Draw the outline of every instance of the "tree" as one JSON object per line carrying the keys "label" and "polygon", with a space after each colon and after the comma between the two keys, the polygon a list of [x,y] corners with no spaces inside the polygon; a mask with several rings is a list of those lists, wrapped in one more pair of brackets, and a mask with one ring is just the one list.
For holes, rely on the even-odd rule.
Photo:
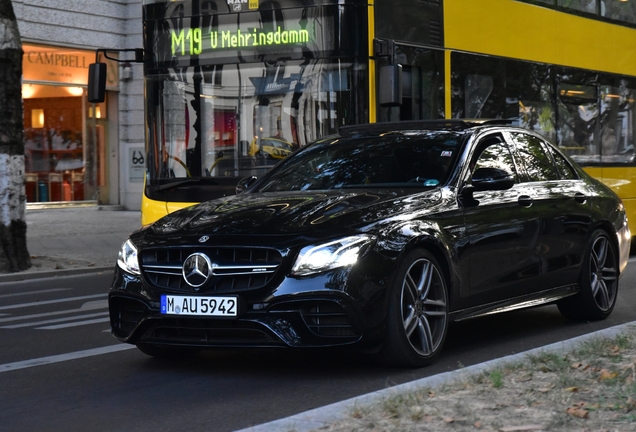
{"label": "tree", "polygon": [[0,272],[16,272],[31,267],[30,256],[27,249],[25,208],[26,202],[24,183],[24,168],[23,113],[21,93],[22,53],[19,31],[11,0],[0,0]]}

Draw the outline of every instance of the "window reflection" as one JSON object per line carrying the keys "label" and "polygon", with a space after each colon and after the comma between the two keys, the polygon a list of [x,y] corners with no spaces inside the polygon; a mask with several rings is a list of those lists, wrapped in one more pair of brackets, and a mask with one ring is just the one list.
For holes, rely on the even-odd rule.
{"label": "window reflection", "polygon": [[[314,61],[307,65],[297,61],[288,61],[266,66],[265,73],[262,64],[234,65],[230,67],[214,67],[204,73],[203,80],[197,78],[200,69],[174,70],[165,75],[151,76],[150,87],[162,89],[157,119],[161,119],[162,126],[156,128],[159,151],[155,157],[153,178],[166,179],[184,177],[243,177],[249,175],[261,175],[265,170],[291,154],[295,150],[319,137],[334,133],[339,125],[347,121],[348,106],[351,77],[351,64],[342,62],[336,65],[323,61]],[[196,132],[192,130],[192,125],[197,125]]]}
{"label": "window reflection", "polygon": [[540,140],[532,135],[517,133],[512,133],[511,136],[515,142],[517,154],[524,166],[530,181],[536,181],[559,180],[559,175],[550,158],[546,153]]}
{"label": "window reflection", "polygon": [[453,116],[457,118],[479,117],[512,119],[514,124],[536,132],[557,145],[567,154],[582,165],[609,164],[634,164],[634,130],[636,123],[634,112],[634,90],[636,82],[628,77],[549,65],[513,60],[475,56],[453,52],[452,57],[455,72],[452,79]]}
{"label": "window reflection", "polygon": [[[406,136],[387,136],[380,138],[346,138],[326,139],[313,146],[308,147],[283,163],[267,176],[259,192],[354,188],[395,187],[436,187],[445,183],[457,158],[461,138],[454,132],[440,131]],[[495,153],[491,155],[496,159],[502,157]]]}
{"label": "window reflection", "polygon": [[485,168],[499,169],[513,175],[515,181],[517,180],[516,169],[508,146],[504,143],[502,138],[490,138],[480,145],[480,147],[485,146],[481,151],[474,165],[474,170]]}
{"label": "window reflection", "polygon": [[587,16],[592,16],[596,15],[599,19],[608,19],[614,21],[630,24],[636,24],[636,5],[633,1],[625,0],[520,0],[525,2],[549,6],[559,10]]}

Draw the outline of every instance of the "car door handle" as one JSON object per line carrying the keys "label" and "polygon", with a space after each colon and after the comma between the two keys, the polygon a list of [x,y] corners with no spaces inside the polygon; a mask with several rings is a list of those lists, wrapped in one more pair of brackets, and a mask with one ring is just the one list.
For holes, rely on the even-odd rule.
{"label": "car door handle", "polygon": [[520,197],[519,195],[518,202],[519,204],[525,207],[530,207],[533,203],[533,199],[529,196],[525,195],[521,195]]}
{"label": "car door handle", "polygon": [[579,203],[584,204],[587,200],[587,196],[582,193],[578,192],[577,191],[574,198],[577,203]]}

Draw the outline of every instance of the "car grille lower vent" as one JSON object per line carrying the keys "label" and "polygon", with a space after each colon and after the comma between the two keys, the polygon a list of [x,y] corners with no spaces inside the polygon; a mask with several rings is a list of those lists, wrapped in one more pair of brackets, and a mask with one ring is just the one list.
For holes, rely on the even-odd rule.
{"label": "car grille lower vent", "polygon": [[302,317],[311,332],[318,336],[327,337],[351,337],[356,336],[355,330],[350,323],[345,310],[338,304],[334,302],[324,301],[309,305],[305,305],[301,310]]}
{"label": "car grille lower vent", "polygon": [[111,322],[113,330],[119,337],[128,337],[141,321],[148,309],[145,304],[135,300],[122,298],[113,298],[111,301],[110,310]]}
{"label": "car grille lower vent", "polygon": [[[187,292],[195,291],[200,292],[228,292],[261,288],[271,280],[282,260],[282,255],[276,249],[258,248],[167,248],[165,249],[150,249],[142,251],[141,258],[141,270],[146,279],[155,287]],[[183,277],[182,271],[184,260],[196,252],[205,254],[213,265],[212,274],[207,282],[196,288],[188,284]]]}

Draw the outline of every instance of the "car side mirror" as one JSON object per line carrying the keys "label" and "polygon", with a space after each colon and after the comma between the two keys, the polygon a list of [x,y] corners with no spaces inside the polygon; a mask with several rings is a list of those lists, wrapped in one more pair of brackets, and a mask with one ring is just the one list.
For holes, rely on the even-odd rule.
{"label": "car side mirror", "polygon": [[248,176],[243,178],[238,182],[238,183],[236,187],[236,194],[238,194],[242,193],[252,185],[253,185],[257,178],[256,176]]}
{"label": "car side mirror", "polygon": [[478,168],[473,174],[471,181],[474,191],[506,190],[512,188],[515,183],[513,175],[507,171],[495,168]]}

